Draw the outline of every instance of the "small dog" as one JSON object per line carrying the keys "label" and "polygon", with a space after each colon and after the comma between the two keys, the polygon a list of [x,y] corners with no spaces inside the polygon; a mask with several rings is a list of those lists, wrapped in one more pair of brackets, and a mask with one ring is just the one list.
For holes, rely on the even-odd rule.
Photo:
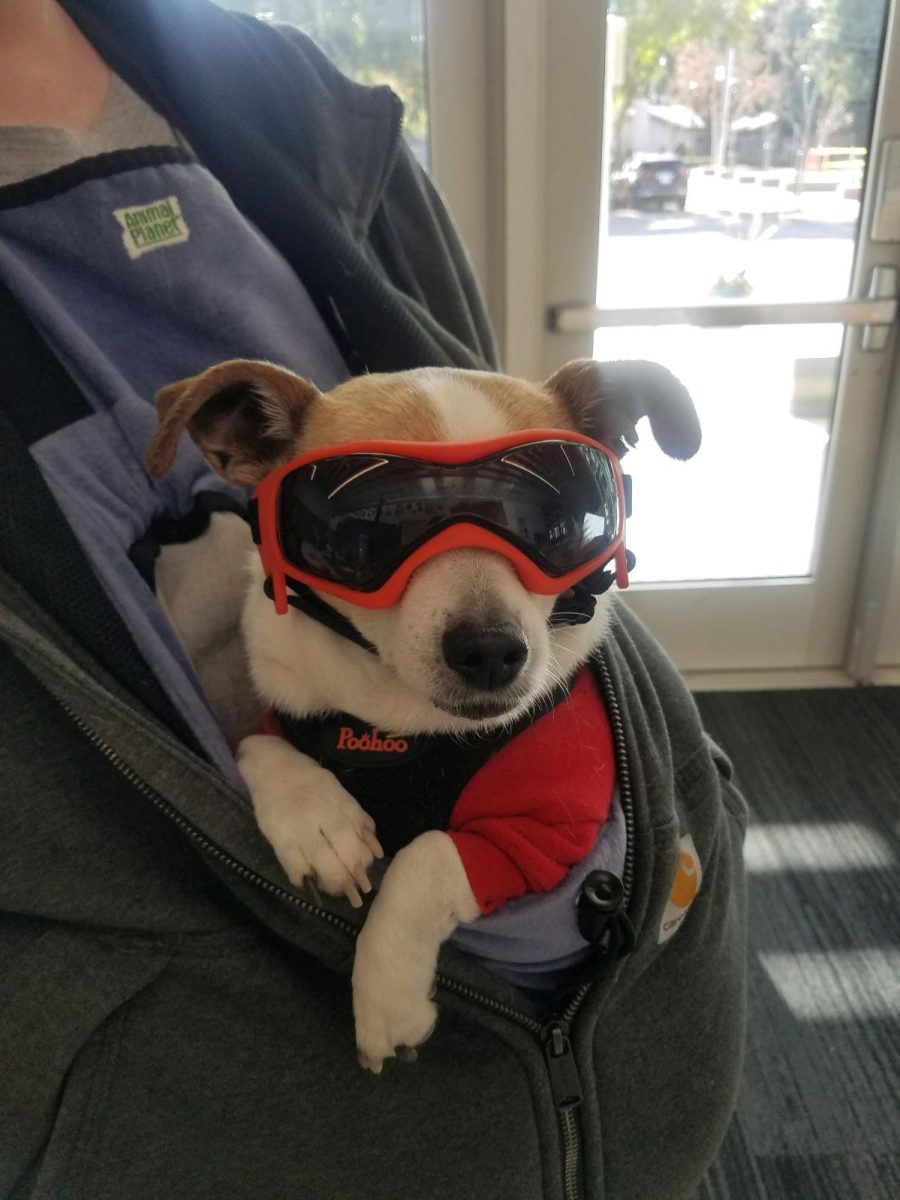
{"label": "small dog", "polygon": [[[170,467],[180,434],[186,429],[214,470],[234,485],[257,487],[257,531],[264,561],[255,556],[243,621],[250,673],[261,700],[294,719],[322,713],[352,713],[372,730],[362,737],[347,726],[340,732],[345,744],[387,752],[417,736],[492,730],[528,719],[561,680],[570,680],[602,640],[610,611],[606,594],[569,624],[554,620],[615,554],[617,582],[626,585],[621,488],[617,460],[637,441],[636,422],[646,415],[658,445],[673,458],[689,458],[701,442],[696,412],[683,386],[662,368],[649,363],[572,361],[540,386],[493,374],[445,368],[354,377],[328,394],[274,364],[230,361],[163,389],[156,398],[160,424],[146,458],[156,476]],[[358,939],[351,985],[360,1064],[378,1073],[386,1057],[405,1057],[432,1032],[436,1019],[433,989],[439,947],[461,922],[471,922],[483,911],[453,838],[430,827],[399,849],[388,866]],[[236,754],[262,831],[294,886],[310,881],[360,907],[374,861],[383,855],[373,820],[331,772],[269,729],[244,738]],[[530,524],[531,489],[562,495],[575,461],[606,494],[611,513],[587,518],[580,498],[536,534]],[[368,486],[395,456],[410,518],[397,517],[394,484]],[[496,502],[501,495],[520,505],[519,529],[503,529]],[[338,496],[367,485],[368,501],[353,501],[335,525]],[[287,587],[306,593],[306,607],[287,615]],[[436,491],[442,494],[438,535],[427,528]],[[578,553],[565,550],[574,521],[580,540]],[[428,443],[444,458],[423,468]],[[467,521],[457,518],[463,475]],[[288,529],[293,514],[307,532]]]}

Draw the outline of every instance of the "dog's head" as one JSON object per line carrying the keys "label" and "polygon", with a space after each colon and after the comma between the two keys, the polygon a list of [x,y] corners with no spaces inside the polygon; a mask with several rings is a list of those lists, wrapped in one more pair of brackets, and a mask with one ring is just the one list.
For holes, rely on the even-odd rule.
{"label": "dog's head", "polygon": [[[580,359],[561,368],[541,386],[498,375],[452,369],[431,369],[355,377],[325,395],[293,373],[264,362],[226,362],[162,390],[156,398],[160,424],[146,457],[152,473],[162,475],[172,462],[179,436],[186,429],[214,470],[234,485],[253,486],[282,464],[318,448],[368,440],[435,441],[482,439],[531,428],[575,430],[593,437],[622,457],[637,441],[636,424],[646,415],[656,441],[669,456],[686,459],[697,451],[701,434],[695,411],[685,388],[661,366],[643,362],[600,363]],[[449,725],[490,724],[517,716],[588,656],[604,632],[606,606],[602,598],[594,618],[588,624],[550,628],[548,620],[558,598],[528,592],[506,557],[485,549],[454,549],[427,560],[413,574],[399,602],[388,608],[370,610],[330,596],[322,598],[345,615],[377,649],[380,661],[406,699]],[[276,618],[287,642],[288,618]],[[267,640],[270,651],[276,626],[271,626]]]}

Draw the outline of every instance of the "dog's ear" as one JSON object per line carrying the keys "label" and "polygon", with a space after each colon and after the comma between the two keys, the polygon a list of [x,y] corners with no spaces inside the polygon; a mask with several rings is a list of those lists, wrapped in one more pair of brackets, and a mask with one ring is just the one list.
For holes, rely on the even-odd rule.
{"label": "dog's ear", "polygon": [[694,405],[686,389],[674,375],[658,364],[638,360],[601,363],[590,359],[579,359],[564,365],[544,384],[544,388],[561,399],[577,428],[610,448],[621,458],[639,440],[634,426],[643,417],[648,416],[653,435],[662,450],[672,458],[687,459],[694,455],[700,446],[701,432]]}
{"label": "dog's ear", "polygon": [[145,462],[153,475],[162,476],[172,465],[180,435],[186,429],[212,468],[229,482],[239,486],[253,486],[292,455],[310,404],[320,395],[315,386],[289,371],[268,363],[248,360],[232,360],[215,366],[196,376],[166,386],[155,396],[160,425],[149,446]]}

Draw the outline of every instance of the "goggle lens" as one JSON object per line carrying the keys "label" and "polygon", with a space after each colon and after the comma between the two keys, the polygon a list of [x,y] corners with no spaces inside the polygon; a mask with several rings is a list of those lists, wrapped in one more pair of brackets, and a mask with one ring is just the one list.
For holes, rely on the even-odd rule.
{"label": "goggle lens", "polygon": [[451,524],[467,522],[495,532],[523,552],[550,577],[560,577],[596,558],[613,542],[621,525],[615,472],[607,454],[592,446],[576,442],[545,440],[516,446],[470,463],[437,464],[389,454],[352,453],[307,463],[286,475],[280,484],[279,532],[283,557],[298,569],[357,591],[373,591],[381,587],[416,548]]}

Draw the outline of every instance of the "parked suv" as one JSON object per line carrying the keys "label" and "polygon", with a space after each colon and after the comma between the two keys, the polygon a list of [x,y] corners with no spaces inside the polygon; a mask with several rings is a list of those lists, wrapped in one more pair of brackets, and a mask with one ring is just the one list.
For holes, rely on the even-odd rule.
{"label": "parked suv", "polygon": [[681,158],[675,155],[636,153],[625,160],[620,170],[613,173],[611,179],[611,199],[614,207],[662,207],[668,203],[681,210],[685,208],[689,170]]}

